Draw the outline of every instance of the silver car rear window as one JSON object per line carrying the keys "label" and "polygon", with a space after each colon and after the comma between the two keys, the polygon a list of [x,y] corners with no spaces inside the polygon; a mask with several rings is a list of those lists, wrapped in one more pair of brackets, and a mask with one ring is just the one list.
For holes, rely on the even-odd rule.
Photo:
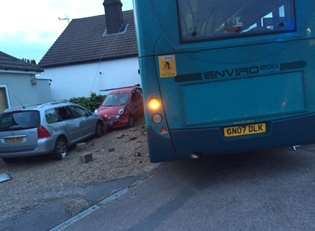
{"label": "silver car rear window", "polygon": [[32,111],[34,110],[30,111],[21,111],[11,112],[0,114],[0,129],[1,131],[14,130],[19,130],[26,129],[35,128],[39,127],[40,123],[40,115],[38,111]]}

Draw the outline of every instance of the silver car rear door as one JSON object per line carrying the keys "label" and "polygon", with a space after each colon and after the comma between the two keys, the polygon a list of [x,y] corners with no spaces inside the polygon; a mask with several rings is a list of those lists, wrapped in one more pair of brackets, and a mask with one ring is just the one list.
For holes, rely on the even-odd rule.
{"label": "silver car rear door", "polygon": [[81,122],[82,118],[74,116],[70,108],[70,106],[65,106],[56,109],[58,113],[58,114],[62,120],[64,129],[67,134],[68,138],[69,138],[71,143],[73,143],[77,142],[81,139],[82,139],[84,133],[83,132],[81,129]]}
{"label": "silver car rear door", "polygon": [[82,118],[81,119],[81,128],[84,137],[90,136],[93,134],[94,134],[96,126],[96,119],[91,116],[92,114],[87,110],[79,106],[75,105],[71,106],[72,113],[78,117]]}

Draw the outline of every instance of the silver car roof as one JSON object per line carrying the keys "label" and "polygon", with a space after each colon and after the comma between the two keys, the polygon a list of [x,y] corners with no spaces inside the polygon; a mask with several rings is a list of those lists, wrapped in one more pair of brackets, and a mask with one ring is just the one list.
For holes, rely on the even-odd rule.
{"label": "silver car roof", "polygon": [[55,102],[50,102],[38,105],[29,106],[25,107],[17,107],[7,111],[8,112],[16,111],[31,110],[36,110],[40,111],[52,109],[58,107],[62,107],[67,106],[76,105],[76,104],[66,101],[53,101]]}

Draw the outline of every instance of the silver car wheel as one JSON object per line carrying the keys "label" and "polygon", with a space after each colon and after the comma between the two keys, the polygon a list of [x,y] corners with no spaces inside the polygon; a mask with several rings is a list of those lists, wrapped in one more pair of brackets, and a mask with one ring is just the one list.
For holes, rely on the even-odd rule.
{"label": "silver car wheel", "polygon": [[54,154],[56,158],[56,159],[60,160],[64,159],[67,155],[68,145],[67,147],[67,142],[65,138],[59,138],[56,142],[54,153]]}
{"label": "silver car wheel", "polygon": [[105,125],[100,122],[98,122],[96,126],[95,135],[97,137],[103,137],[101,136],[105,135],[106,131],[106,129]]}

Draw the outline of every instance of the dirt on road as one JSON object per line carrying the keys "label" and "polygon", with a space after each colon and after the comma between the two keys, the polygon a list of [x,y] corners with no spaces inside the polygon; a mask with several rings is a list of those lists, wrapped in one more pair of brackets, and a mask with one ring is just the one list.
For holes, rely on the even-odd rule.
{"label": "dirt on road", "polygon": [[[0,160],[0,173],[7,173],[11,175],[13,179],[11,181],[0,184],[0,222],[5,219],[18,215],[18,214],[47,201],[67,197],[71,200],[71,195],[80,194],[80,187],[93,184],[101,183],[130,176],[137,176],[144,175],[152,170],[156,165],[150,163],[148,156],[148,152],[145,128],[142,122],[133,128],[120,130],[111,132],[103,137],[91,140],[74,148],[64,160],[60,161],[56,161],[47,157],[22,159],[12,164],[6,164]],[[85,153],[92,153],[94,161],[87,163],[82,163],[80,157]]]}

